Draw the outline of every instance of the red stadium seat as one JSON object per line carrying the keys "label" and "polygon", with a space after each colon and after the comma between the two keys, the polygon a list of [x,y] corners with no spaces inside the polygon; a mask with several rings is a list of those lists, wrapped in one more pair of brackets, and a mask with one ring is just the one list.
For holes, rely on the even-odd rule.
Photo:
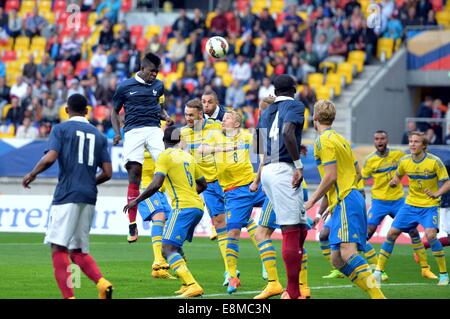
{"label": "red stadium seat", "polygon": [[56,0],[53,7],[53,11],[56,12],[61,12],[66,10],[66,1],[64,0]]}
{"label": "red stadium seat", "polygon": [[17,57],[15,51],[8,51],[4,52],[2,60],[4,62],[11,61],[15,61]]}
{"label": "red stadium seat", "polygon": [[61,11],[56,22],[56,24],[63,26],[65,28],[69,25],[65,24],[68,22],[67,20],[71,14],[71,13],[63,11],[62,13]]}
{"label": "red stadium seat", "polygon": [[75,70],[77,75],[78,75],[84,70],[88,69],[90,64],[89,61],[83,60],[79,61],[78,61],[76,66],[76,70]]}
{"label": "red stadium seat", "polygon": [[441,0],[431,0],[430,3],[431,1],[433,11],[436,12],[441,11],[443,7],[443,1]]}
{"label": "red stadium seat", "polygon": [[86,24],[82,24],[80,29],[78,31],[78,36],[86,39],[87,38],[89,37],[91,32],[90,27]]}
{"label": "red stadium seat", "polygon": [[141,25],[134,25],[130,27],[130,33],[131,37],[137,37],[137,38],[142,36],[143,34],[143,26]]}
{"label": "red stadium seat", "polygon": [[122,2],[121,11],[125,13],[131,10],[132,6],[132,0],[122,0]]}
{"label": "red stadium seat", "polygon": [[142,37],[140,38],[138,38],[136,42],[136,49],[141,52],[144,52],[148,44],[148,40],[146,38]]}
{"label": "red stadium seat", "polygon": [[19,0],[8,0],[5,5],[5,12],[8,13],[13,9],[17,9],[15,10],[19,11],[20,5],[20,4]]}
{"label": "red stadium seat", "polygon": [[94,119],[100,122],[109,117],[109,108],[106,106],[101,105],[97,105],[94,109],[93,111],[93,115]]}
{"label": "red stadium seat", "polygon": [[284,38],[273,38],[271,41],[272,47],[275,52],[282,50],[282,48],[284,45],[286,41]]}

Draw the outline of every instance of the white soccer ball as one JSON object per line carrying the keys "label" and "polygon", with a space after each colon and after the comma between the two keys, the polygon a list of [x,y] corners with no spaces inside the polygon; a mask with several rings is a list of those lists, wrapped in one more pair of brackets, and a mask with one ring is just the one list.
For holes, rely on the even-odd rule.
{"label": "white soccer ball", "polygon": [[225,57],[227,55],[229,47],[228,42],[222,37],[218,36],[214,36],[214,37],[209,38],[207,42],[206,43],[205,49],[209,54],[212,57],[217,59]]}

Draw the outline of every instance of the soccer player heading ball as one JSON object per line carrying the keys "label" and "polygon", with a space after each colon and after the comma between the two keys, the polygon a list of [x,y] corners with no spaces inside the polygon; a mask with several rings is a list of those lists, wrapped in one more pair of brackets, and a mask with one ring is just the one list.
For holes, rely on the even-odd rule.
{"label": "soccer player heading ball", "polygon": [[[115,133],[113,144],[117,145],[122,138],[120,131],[120,122],[119,113],[124,106],[125,112],[123,156],[128,174],[129,181],[128,192],[128,201],[135,199],[139,194],[139,186],[141,181],[142,169],[142,164],[144,160],[144,147],[148,150],[152,157],[156,161],[159,155],[164,149],[163,138],[163,134],[160,128],[160,121],[165,120],[168,126],[174,124],[163,107],[161,107],[160,102],[164,94],[164,83],[156,78],[160,67],[161,61],[159,57],[151,53],[147,53],[141,61],[141,69],[134,77],[126,80],[120,84],[113,97],[114,109],[112,113],[111,120]],[[128,212],[130,222],[128,240],[129,243],[135,242],[138,238],[138,234],[136,222],[137,208],[133,207]]]}

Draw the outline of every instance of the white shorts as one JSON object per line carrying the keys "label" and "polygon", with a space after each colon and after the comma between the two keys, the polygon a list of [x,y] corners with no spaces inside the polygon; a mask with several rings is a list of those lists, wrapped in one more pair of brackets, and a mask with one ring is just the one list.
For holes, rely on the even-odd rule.
{"label": "white shorts", "polygon": [[443,231],[450,235],[450,207],[444,208],[441,207],[439,210],[440,218],[440,231]]}
{"label": "white shorts", "polygon": [[81,203],[67,203],[69,204],[56,205],[52,205],[50,211],[50,218],[48,227],[44,241],[45,244],[54,244],[65,247],[69,249],[81,249],[83,253],[88,253],[89,249],[89,234],[95,212],[95,206],[93,205]]}
{"label": "white shorts", "polygon": [[144,147],[148,150],[155,162],[159,156],[160,153],[165,149],[163,141],[163,131],[158,127],[144,127],[132,129],[124,134],[123,153],[123,157],[124,163],[131,162],[137,162],[143,165],[144,159]]}
{"label": "white shorts", "polygon": [[262,185],[265,192],[272,204],[276,215],[276,223],[279,225],[286,225],[307,224],[307,217],[304,208],[303,190],[301,185],[297,190],[292,187],[292,178],[295,171],[294,165],[282,162],[278,163],[272,163],[264,166],[262,171],[261,178]]}

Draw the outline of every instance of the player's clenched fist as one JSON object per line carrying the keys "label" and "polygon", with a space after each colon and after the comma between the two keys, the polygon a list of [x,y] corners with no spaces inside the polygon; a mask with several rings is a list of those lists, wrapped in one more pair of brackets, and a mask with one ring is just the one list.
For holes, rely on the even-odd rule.
{"label": "player's clenched fist", "polygon": [[120,135],[115,135],[113,139],[113,145],[117,145],[122,139],[122,136]]}
{"label": "player's clenched fist", "polygon": [[35,176],[30,173],[25,176],[24,177],[22,183],[23,187],[27,188],[31,188],[29,186],[29,184],[35,180],[36,176]]}

